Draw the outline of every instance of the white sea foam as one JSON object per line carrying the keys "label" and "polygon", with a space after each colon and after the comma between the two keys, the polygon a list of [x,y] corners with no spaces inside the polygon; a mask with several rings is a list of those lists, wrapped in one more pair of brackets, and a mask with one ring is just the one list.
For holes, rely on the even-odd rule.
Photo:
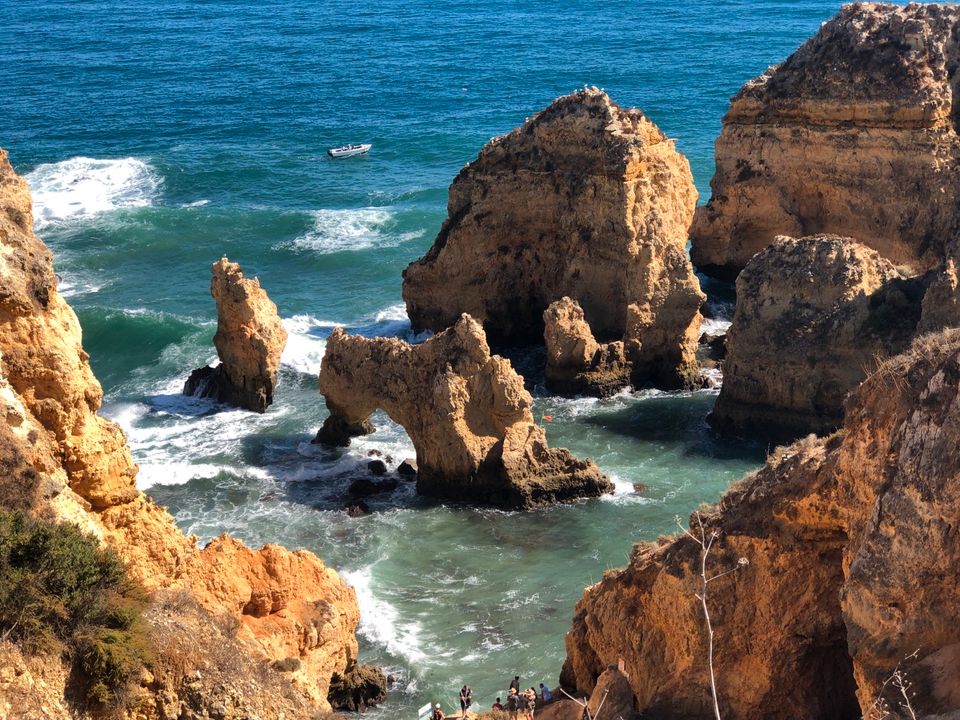
{"label": "white sea foam", "polygon": [[70,276],[61,276],[58,284],[57,289],[61,296],[67,298],[96,293],[104,287],[103,283],[99,284],[95,283],[85,282],[77,278]]}
{"label": "white sea foam", "polygon": [[731,325],[731,321],[722,319],[706,318],[701,321],[701,333],[713,335],[724,334],[727,332]]}
{"label": "white sea foam", "polygon": [[219,406],[212,400],[181,395],[184,378],[171,378],[147,392],[145,402],[108,405],[103,411],[126,432],[136,461],[140,467],[137,484],[142,491],[156,485],[181,484],[195,478],[209,477],[225,471],[266,479],[271,476],[263,468],[222,461],[225,453],[236,452],[245,437],[275,423],[277,415],[285,413],[286,409],[281,408],[262,415]]}
{"label": "white sea foam", "polygon": [[149,164],[137,158],[101,159],[75,157],[56,163],[41,164],[25,176],[31,188],[33,200],[35,225],[40,227],[57,222],[82,219],[120,208],[148,206],[154,202],[163,180]]}
{"label": "white sea foam", "polygon": [[209,204],[209,199],[201,199],[199,200],[183,204],[182,203],[180,207],[185,209],[202,207]]}
{"label": "white sea foam", "polygon": [[347,327],[352,332],[371,337],[400,337],[411,342],[421,342],[430,337],[431,332],[412,333],[404,304],[400,303],[392,305],[370,314],[353,323],[348,323],[316,318],[307,314],[300,314],[282,319],[282,323],[288,334],[287,344],[281,357],[282,364],[304,374],[314,375],[318,374],[326,345],[326,337],[334,327]]}
{"label": "white sea foam", "polygon": [[313,227],[307,232],[280,246],[300,251],[309,251],[321,254],[330,254],[339,252],[363,250],[378,247],[394,247],[400,244],[423,236],[424,230],[396,232],[397,222],[394,214],[389,208],[375,207],[355,209],[324,209],[313,212]]}
{"label": "white sea foam", "polygon": [[420,663],[426,660],[427,656],[422,649],[421,635],[422,629],[419,623],[415,622],[402,623],[397,609],[387,601],[376,597],[372,587],[372,565],[357,571],[347,571],[340,574],[355,588],[361,618],[358,630],[368,640],[383,647],[394,656],[403,658],[412,663]]}
{"label": "white sea foam", "polygon": [[304,374],[318,375],[326,344],[325,336],[329,330],[338,325],[338,323],[317,319],[311,316],[302,314],[282,319],[282,323],[288,334],[287,343],[281,357],[282,364]]}

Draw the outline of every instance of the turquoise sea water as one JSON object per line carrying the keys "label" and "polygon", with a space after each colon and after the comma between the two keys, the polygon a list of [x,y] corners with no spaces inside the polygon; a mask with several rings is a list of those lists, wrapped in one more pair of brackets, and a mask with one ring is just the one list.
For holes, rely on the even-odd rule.
{"label": "turquoise sea water", "polygon": [[[326,336],[336,324],[367,334],[410,336],[400,296],[401,269],[426,250],[444,217],[447,184],[491,136],[507,131],[558,96],[590,83],[603,87],[621,104],[642,107],[690,158],[702,201],[709,192],[713,143],[729,98],[743,82],[783,58],[839,7],[835,2],[777,0],[607,3],[593,2],[298,2],[221,0],[145,2],[22,0],[0,5],[0,53],[4,59],[4,105],[0,118],[0,142],[34,189],[37,230],[54,250],[62,290],[79,313],[95,370],[107,391],[104,412],[125,427],[141,470],[140,485],[204,540],[227,530],[254,545],[268,541],[310,548],[347,576],[361,597],[361,659],[384,665],[400,676],[380,717],[406,717],[427,700],[453,706],[457,687],[468,681],[484,706],[519,672],[524,683],[555,682],[564,654],[563,637],[583,587],[625,561],[634,542],[671,530],[674,515],[717,498],[730,481],[760,463],[765,447],[717,439],[704,424],[716,394],[622,394],[608,401],[560,400],[534,387],[538,413],[553,414],[549,440],[592,458],[618,482],[616,497],[521,515],[446,506],[416,498],[409,484],[373,502],[373,516],[351,520],[341,511],[348,482],[364,471],[367,451],[380,450],[397,462],[413,452],[404,432],[381,417],[378,432],[343,452],[326,452],[307,443],[326,415],[316,378]],[[209,294],[209,264],[224,253],[258,276],[279,307],[290,334],[276,404],[263,416],[228,410],[178,394],[190,370],[213,358],[214,306]],[[324,149],[353,140],[375,144],[369,157],[330,162]],[[713,299],[729,298],[729,289],[712,286]],[[524,370],[536,361],[523,353],[516,359]]]}

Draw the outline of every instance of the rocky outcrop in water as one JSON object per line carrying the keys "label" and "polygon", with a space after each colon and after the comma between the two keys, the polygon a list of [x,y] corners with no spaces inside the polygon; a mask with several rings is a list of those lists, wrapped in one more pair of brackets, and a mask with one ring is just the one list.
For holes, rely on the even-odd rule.
{"label": "rocky outcrop in water", "polygon": [[844,399],[881,361],[904,350],[916,334],[926,285],[923,277],[903,279],[895,267],[875,251],[849,239],[823,235],[796,240],[782,237],[752,258],[737,279],[737,307],[727,338],[723,385],[710,421],[718,429],[768,437],[791,439],[810,432],[829,433],[842,422]]}
{"label": "rocky outcrop in water", "polygon": [[[913,686],[911,700],[918,717],[960,711],[960,682],[956,673],[957,649],[960,645],[960,603],[954,602],[960,577],[960,541],[955,530],[960,522],[960,330],[920,337],[905,354],[887,361],[862,384],[851,399],[842,431],[821,441],[810,438],[773,454],[764,468],[732,486],[717,508],[702,514],[705,536],[718,535],[707,561],[708,574],[734,571],[710,584],[708,602],[715,634],[715,660],[721,709],[725,719],[779,718],[842,719],[866,714],[880,694],[887,698],[895,717],[903,717],[895,688],[883,684],[899,663]],[[567,658],[562,679],[567,686],[589,691],[606,665],[622,657],[642,712],[664,719],[711,716],[706,661],[706,633],[698,599],[701,550],[695,540],[683,535],[637,546],[626,569],[611,573],[584,592],[567,639]],[[696,515],[690,529],[700,533]]]}
{"label": "rocky outcrop in water", "polygon": [[398,339],[351,336],[338,327],[329,337],[321,366],[320,388],[331,414],[317,437],[347,445],[349,434],[336,439],[330,428],[361,426],[375,410],[381,409],[405,429],[417,452],[417,491],[421,494],[511,508],[520,508],[601,495],[614,487],[592,462],[575,459],[566,449],[549,449],[544,429],[534,421],[531,397],[508,360],[491,354],[482,326],[465,314],[449,329],[416,346]]}
{"label": "rocky outcrop in water", "polygon": [[801,236],[827,232],[853,237],[897,264],[909,264],[924,270],[944,257],[944,245],[960,233],[960,144],[958,137],[957,69],[960,58],[960,7],[913,3],[905,7],[871,3],[848,4],[787,60],[747,83],[733,99],[716,146],[716,166],[710,202],[698,211],[691,232],[693,262],[702,270],[721,276],[732,276],[778,235]]}
{"label": "rocky outcrop in water", "polygon": [[550,391],[563,395],[592,395],[606,397],[629,385],[632,365],[627,359],[623,341],[601,344],[596,341],[578,303],[567,296],[552,303],[544,313],[544,337],[546,352],[545,380]]}
{"label": "rocky outcrop in water", "polygon": [[[125,561],[131,575],[158,598],[165,593],[178,594],[229,629],[204,628],[206,642],[190,644],[192,653],[170,659],[182,673],[158,686],[145,677],[137,720],[187,716],[168,713],[169,708],[194,708],[197,717],[218,712],[224,698],[200,682],[192,684],[184,674],[218,663],[216,654],[224,647],[233,648],[234,667],[261,667],[264,661],[296,657],[301,666],[279,683],[247,674],[245,692],[265,694],[262,698],[247,697],[244,708],[275,708],[263,717],[279,717],[297,707],[330,710],[326,697],[331,676],[354,664],[357,654],[355,630],[360,617],[354,591],[316,556],[304,551],[292,552],[270,545],[256,552],[229,538],[219,538],[202,550],[176,527],[171,517],[136,489],[136,468],[121,429],[97,414],[103,394],[82,348],[80,327],[74,312],[59,295],[50,252],[33,233],[30,194],[25,182],[15,174],[4,151],[0,151],[0,505],[50,520],[74,523],[112,547]],[[172,609],[166,622],[188,627],[188,619]],[[62,678],[52,673],[54,692],[63,693]],[[289,704],[277,692],[278,686],[291,697]],[[246,711],[230,714],[221,717],[250,717]],[[0,686],[11,679],[1,673]]]}
{"label": "rocky outcrop in water", "polygon": [[463,312],[479,320],[493,340],[538,344],[543,334],[542,314],[552,302],[566,296],[578,301],[594,334],[602,340],[621,339],[628,327],[627,307],[635,303],[634,338],[642,344],[642,366],[656,383],[680,385],[693,367],[703,295],[686,253],[687,234],[697,197],[687,160],[641,111],[620,108],[602,90],[588,88],[560,98],[517,129],[488,143],[476,159],[461,171],[450,187],[447,219],[428,254],[404,270],[403,294],[413,326],[438,331],[454,324]]}
{"label": "rocky outcrop in water", "polygon": [[245,279],[239,264],[230,262],[224,257],[212,265],[211,292],[216,302],[218,315],[218,326],[214,341],[221,363],[217,366],[199,368],[193,372],[184,387],[184,394],[215,398],[219,401],[261,413],[272,403],[282,353],[287,340],[287,334],[281,323],[276,306],[261,287],[257,278]]}

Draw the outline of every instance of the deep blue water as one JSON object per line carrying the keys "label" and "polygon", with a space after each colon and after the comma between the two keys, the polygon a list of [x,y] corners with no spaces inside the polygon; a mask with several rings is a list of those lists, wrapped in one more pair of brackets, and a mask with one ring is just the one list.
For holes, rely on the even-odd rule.
{"label": "deep blue water", "polygon": [[[124,425],[141,468],[140,485],[171,509],[184,529],[206,538],[227,530],[254,544],[269,541],[308,547],[346,574],[361,595],[363,660],[385,664],[402,676],[381,716],[401,717],[428,700],[452,704],[456,687],[468,680],[485,706],[516,671],[532,682],[555,680],[563,657],[563,636],[583,586],[626,560],[633,543],[671,529],[673,516],[718,497],[727,484],[761,460],[764,448],[719,440],[703,423],[715,394],[622,396],[603,402],[537,397],[538,410],[554,415],[549,438],[597,461],[621,488],[613,499],[529,514],[507,514],[441,506],[415,498],[408,487],[376,502],[373,517],[352,521],[340,511],[345,487],[373,448],[401,458],[412,451],[402,431],[380,417],[381,430],[344,453],[323,453],[305,444],[326,415],[315,381],[325,336],[336,323],[367,334],[410,334],[400,298],[400,272],[427,249],[444,217],[448,183],[490,137],[508,131],[557,96],[588,84],[604,87],[619,104],[642,107],[690,159],[703,202],[709,193],[713,144],[729,99],[743,82],[784,58],[838,8],[838,3],[801,0],[705,1],[672,5],[656,2],[313,2],[22,0],[0,4],[0,43],[5,93],[0,121],[0,142],[34,188],[38,231],[54,250],[62,290],[79,313],[93,364],[108,394],[104,412]],[[264,417],[229,411],[178,396],[190,369],[212,358],[214,307],[208,292],[210,263],[224,253],[261,278],[291,332],[276,404]],[[373,142],[368,158],[328,161],[325,148],[351,141]]]}

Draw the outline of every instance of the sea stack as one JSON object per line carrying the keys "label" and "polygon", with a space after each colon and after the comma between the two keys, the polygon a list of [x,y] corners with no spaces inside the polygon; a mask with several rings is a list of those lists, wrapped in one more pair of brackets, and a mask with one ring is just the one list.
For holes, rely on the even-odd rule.
{"label": "sea stack", "polygon": [[246,279],[239,265],[224,257],[212,265],[211,292],[217,304],[218,325],[214,340],[220,361],[219,366],[199,368],[192,373],[184,388],[184,394],[208,397],[262,414],[272,402],[282,353],[287,340],[287,334],[281,323],[276,306],[261,287],[258,278]]}
{"label": "sea stack", "polygon": [[844,398],[883,360],[905,350],[917,332],[925,288],[925,277],[903,278],[893,264],[869,248],[848,238],[823,235],[798,239],[782,237],[752,258],[737,279],[737,307],[726,340],[723,386],[709,421],[720,430],[779,440],[791,440],[808,433],[824,434],[832,431],[842,422]]}
{"label": "sea stack", "polygon": [[726,720],[818,718],[828,720],[868,717],[878,698],[899,709],[898,689],[886,680],[900,667],[909,683],[914,717],[948,717],[960,709],[956,655],[960,642],[960,605],[955,599],[960,581],[960,493],[960,330],[921,336],[905,353],[883,363],[851,396],[842,432],[821,440],[809,438],[773,454],[763,469],[734,484],[717,506],[690,518],[691,534],[637,545],[627,566],[587,588],[575,611],[562,678],[564,686],[589,693],[603,669],[621,660],[644,716],[675,720],[712,716],[707,668],[707,630],[699,599],[702,550],[695,537],[715,538],[706,562],[707,575],[719,577],[709,585],[708,605],[714,634],[714,664],[720,709]]}
{"label": "sea stack", "polygon": [[778,235],[800,236],[828,233],[852,237],[899,265],[906,264],[922,271],[943,259],[945,244],[960,232],[960,146],[956,92],[960,52],[960,6],[912,3],[906,6],[858,2],[846,6],[788,59],[747,83],[733,99],[715,149],[716,165],[710,201],[698,211],[691,233],[693,261],[701,271],[730,279]]}
{"label": "sea stack", "polygon": [[566,296],[578,302],[599,341],[621,340],[628,326],[628,305],[636,305],[642,322],[635,322],[646,361],[642,365],[667,384],[680,384],[696,364],[695,353],[703,295],[685,250],[697,196],[687,160],[674,145],[640,110],[621,108],[598,88],[589,88],[561,97],[512,132],[489,141],[475,160],[462,169],[450,187],[447,217],[430,251],[404,271],[403,295],[414,327],[441,331],[466,312],[481,322],[493,342],[539,344],[544,334],[543,313],[551,303]]}
{"label": "sea stack", "polygon": [[586,395],[606,397],[629,385],[632,365],[627,359],[623,340],[602,344],[598,343],[585,319],[583,311],[577,302],[567,296],[552,303],[544,313],[544,338],[546,353],[545,380],[551,391],[567,396]]}
{"label": "sea stack", "polygon": [[[613,490],[612,483],[590,462],[579,460],[564,449],[549,449],[544,429],[534,421],[531,397],[508,360],[491,354],[482,326],[466,314],[449,329],[416,346],[393,338],[367,338],[349,334],[338,328],[329,337],[321,366],[320,388],[331,414],[318,436],[328,444],[336,439],[330,428],[361,428],[375,410],[380,408],[405,429],[417,452],[417,492],[435,497],[515,509],[602,495]],[[344,433],[338,443],[347,445],[351,433]]]}

